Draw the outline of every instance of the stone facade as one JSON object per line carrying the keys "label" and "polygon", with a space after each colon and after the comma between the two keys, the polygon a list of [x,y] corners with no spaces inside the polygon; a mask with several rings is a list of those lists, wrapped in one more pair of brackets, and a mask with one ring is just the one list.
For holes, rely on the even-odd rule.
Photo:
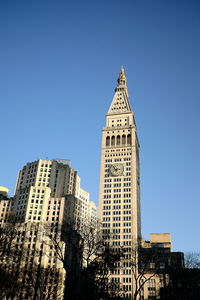
{"label": "stone facade", "polygon": [[[81,253],[83,247],[81,235],[74,229],[81,228],[83,222],[97,222],[97,209],[94,203],[89,200],[89,193],[80,187],[80,178],[75,170],[71,168],[69,160],[40,160],[26,164],[19,173],[16,185],[15,194],[13,199],[4,196],[4,199],[0,200],[0,219],[2,228],[6,228],[6,222],[8,218],[12,218],[12,222],[15,229],[15,236],[11,242],[16,251],[9,254],[12,258],[8,265],[6,255],[2,257],[1,263],[7,271],[12,268],[14,272],[21,270],[20,274],[22,282],[27,272],[34,274],[34,270],[40,268],[40,273],[44,272],[48,275],[45,283],[55,286],[46,299],[63,299],[64,291],[64,285],[67,269],[73,270],[73,274],[78,274],[82,262]],[[33,299],[33,294],[28,295],[25,287],[14,299]],[[59,278],[59,285],[57,281]]]}
{"label": "stone facade", "polygon": [[[101,163],[100,182],[99,205],[99,215],[102,226],[102,230],[103,234],[110,234],[110,239],[109,243],[116,248],[125,247],[127,252],[128,258],[133,248],[140,242],[141,236],[140,196],[140,176],[139,153],[139,144],[137,136],[135,119],[128,99],[128,90],[126,84],[126,76],[122,67],[118,79],[118,84],[115,90],[115,94],[106,117],[106,126],[102,131],[102,140]],[[124,297],[131,298],[134,283],[134,279],[130,264],[127,259],[120,267],[115,274],[111,275],[111,279],[119,283],[124,290]]]}

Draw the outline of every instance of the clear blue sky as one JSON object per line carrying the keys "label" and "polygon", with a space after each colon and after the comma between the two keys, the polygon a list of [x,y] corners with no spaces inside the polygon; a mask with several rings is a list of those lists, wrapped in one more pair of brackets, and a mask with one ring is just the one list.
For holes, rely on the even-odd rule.
{"label": "clear blue sky", "polygon": [[82,180],[82,187],[91,192],[91,200],[98,202],[101,137],[101,129],[105,124],[105,116],[113,96],[120,67],[124,65],[127,77],[131,104],[136,118],[141,149],[141,182],[142,228],[145,239],[150,232],[171,232],[175,251],[200,251],[200,239],[199,235],[200,221],[200,91],[200,0],[129,0],[121,1],[117,0],[85,1],[42,0],[36,1],[0,0],[0,138],[1,144],[0,167],[0,184],[9,187],[12,196],[18,171],[25,163],[42,158],[63,158],[70,159],[74,168],[78,170]]}

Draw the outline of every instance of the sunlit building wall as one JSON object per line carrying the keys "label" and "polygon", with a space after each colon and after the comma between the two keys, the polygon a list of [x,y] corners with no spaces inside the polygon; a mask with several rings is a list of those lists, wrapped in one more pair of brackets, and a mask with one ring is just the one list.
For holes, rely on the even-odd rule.
{"label": "sunlit building wall", "polygon": [[[55,274],[59,273],[60,279],[58,289],[55,288],[55,293],[48,297],[51,299],[62,299],[64,290],[64,284],[66,272],[63,266],[63,262],[59,257],[52,242],[54,239],[61,250],[62,256],[73,269],[75,259],[81,262],[79,244],[81,242],[81,236],[77,233],[73,240],[75,244],[72,250],[67,243],[67,239],[63,233],[68,225],[75,224],[79,218],[79,225],[88,222],[89,218],[93,221],[98,217],[93,214],[98,209],[93,209],[92,218],[90,212],[91,202],[89,199],[89,193],[80,187],[80,178],[75,170],[71,168],[70,162],[66,160],[40,160],[42,159],[26,164],[19,172],[16,185],[14,199],[5,199],[0,201],[0,206],[1,224],[5,223],[6,217],[9,216],[16,220],[18,227],[18,233],[15,242],[17,243],[16,254],[11,264],[5,267],[9,268],[15,266],[17,269],[17,265],[19,258],[17,253],[23,249],[23,262],[20,263],[28,268],[33,264],[42,266],[44,268],[49,268],[56,270]],[[70,209],[73,203],[75,204],[75,210]],[[23,292],[20,297],[23,297]],[[73,249],[77,249],[77,252]]]}

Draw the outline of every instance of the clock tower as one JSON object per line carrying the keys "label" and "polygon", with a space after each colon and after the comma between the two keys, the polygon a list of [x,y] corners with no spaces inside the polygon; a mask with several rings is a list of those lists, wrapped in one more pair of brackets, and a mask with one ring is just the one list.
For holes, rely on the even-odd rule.
{"label": "clock tower", "polygon": [[[112,246],[127,249],[127,252],[131,252],[132,248],[139,243],[141,236],[140,198],[140,177],[139,154],[139,144],[136,131],[136,125],[133,113],[131,109],[128,97],[128,92],[125,73],[122,67],[117,81],[118,82],[112,102],[106,116],[106,126],[102,131],[102,141],[101,162],[100,181],[99,204],[99,216],[102,226],[103,236],[110,234],[110,238],[109,242]],[[125,285],[126,295],[131,299],[131,292],[133,288],[133,275],[130,267],[126,266],[125,268],[120,268],[116,274],[110,277],[115,277],[115,281]]]}

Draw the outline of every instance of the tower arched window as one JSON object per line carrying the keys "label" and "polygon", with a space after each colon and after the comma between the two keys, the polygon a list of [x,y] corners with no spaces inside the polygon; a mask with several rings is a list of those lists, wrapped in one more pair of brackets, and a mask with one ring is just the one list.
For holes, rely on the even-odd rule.
{"label": "tower arched window", "polygon": [[117,138],[117,143],[115,144],[120,145],[120,135],[118,135]]}
{"label": "tower arched window", "polygon": [[122,135],[122,145],[125,145],[126,143],[126,136],[124,135]]}
{"label": "tower arched window", "polygon": [[112,136],[111,139],[111,144],[112,146],[115,145],[115,136]]}
{"label": "tower arched window", "polygon": [[131,145],[131,134],[128,134],[127,137],[127,145]]}
{"label": "tower arched window", "polygon": [[108,135],[106,138],[106,146],[110,146],[110,137]]}

